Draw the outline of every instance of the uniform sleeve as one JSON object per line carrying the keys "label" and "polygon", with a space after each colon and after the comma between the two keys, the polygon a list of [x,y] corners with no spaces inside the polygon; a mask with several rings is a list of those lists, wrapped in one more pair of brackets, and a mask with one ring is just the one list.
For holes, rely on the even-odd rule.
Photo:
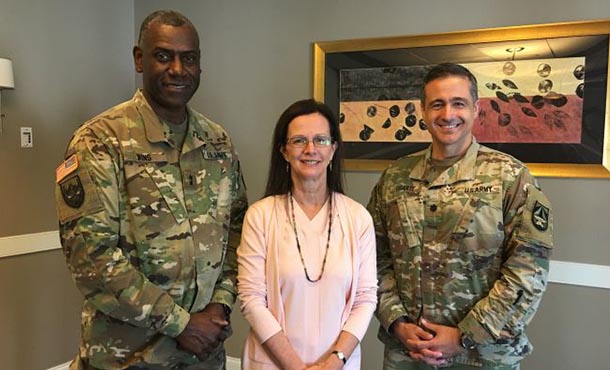
{"label": "uniform sleeve", "polygon": [[[171,297],[164,290],[152,283],[132,264],[129,257],[119,246],[120,211],[122,207],[119,200],[119,155],[112,145],[101,140],[91,131],[83,130],[73,140],[67,152],[75,154],[76,161],[70,173],[58,179],[56,187],[56,201],[60,224],[60,235],[62,247],[67,263],[78,288],[84,296],[86,301],[108,316],[135,326],[147,328],[171,336],[177,336],[186,326],[190,317],[189,313],[175,303]],[[125,251],[132,247],[122,240],[121,244]]]}
{"label": "uniform sleeve", "polygon": [[267,299],[268,299],[266,277],[266,269],[268,254],[264,234],[264,210],[254,206],[249,209],[246,214],[243,229],[241,243],[238,250],[238,289],[242,313],[262,344],[281,330],[280,324],[268,308]]}
{"label": "uniform sleeve", "polygon": [[377,309],[375,313],[381,324],[386,331],[396,319],[407,315],[407,312],[400,298],[397,288],[389,235],[389,231],[386,226],[386,208],[383,201],[384,197],[382,190],[384,174],[381,179],[375,187],[372,192],[371,198],[367,207],[372,217],[375,232],[377,256],[378,296]]}
{"label": "uniform sleeve", "polygon": [[357,235],[359,255],[358,278],[354,303],[343,329],[353,335],[361,342],[368,327],[376,305],[377,299],[376,293],[377,289],[375,236],[374,229],[371,217],[362,207],[362,212],[359,222],[360,229],[355,231]]}
{"label": "uniform sleeve", "polygon": [[479,301],[459,324],[459,328],[480,344],[493,343],[499,340],[512,338],[522,333],[535,314],[547,285],[550,258],[553,245],[552,237],[553,223],[550,203],[538,187],[535,180],[525,168],[507,192],[504,201],[505,252],[506,256],[500,271],[500,277],[494,284],[487,297]]}
{"label": "uniform sleeve", "polygon": [[226,254],[222,272],[217,280],[211,300],[211,302],[220,303],[228,307],[232,308],[235,302],[237,294],[236,284],[237,266],[237,262],[236,251],[240,241],[244,218],[248,205],[245,183],[243,177],[239,160],[234,152],[234,160],[232,164],[232,198],[230,214],[229,236]]}

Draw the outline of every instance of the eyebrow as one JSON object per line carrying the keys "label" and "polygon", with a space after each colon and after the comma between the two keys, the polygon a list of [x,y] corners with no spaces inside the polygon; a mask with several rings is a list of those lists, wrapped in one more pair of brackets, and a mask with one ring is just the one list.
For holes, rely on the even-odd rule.
{"label": "eyebrow", "polygon": [[[467,98],[463,97],[453,97],[448,100],[448,103],[461,102],[467,102],[471,101]],[[442,103],[446,103],[447,101],[443,99],[433,99],[435,100],[431,100],[428,104],[429,105],[439,102]]]}
{"label": "eyebrow", "polygon": [[195,53],[199,54],[199,49],[182,50],[170,49],[162,47],[156,47],[152,50],[155,52],[161,51],[165,52],[178,54]]}
{"label": "eyebrow", "polygon": [[[313,135],[313,138],[318,137],[331,137],[331,134],[322,133],[318,133]],[[302,137],[306,138],[309,136],[301,134],[297,134],[289,137],[291,138],[298,137]]]}

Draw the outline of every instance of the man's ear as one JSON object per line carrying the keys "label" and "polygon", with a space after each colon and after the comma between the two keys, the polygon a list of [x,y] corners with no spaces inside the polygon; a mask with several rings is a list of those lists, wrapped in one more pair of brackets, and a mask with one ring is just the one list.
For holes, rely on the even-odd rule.
{"label": "man's ear", "polygon": [[134,46],[132,51],[134,60],[135,69],[137,73],[142,73],[143,71],[142,59],[143,55],[142,49],[138,46]]}
{"label": "man's ear", "polygon": [[480,103],[479,105],[480,100],[477,99],[474,103],[474,117],[477,118],[479,117],[480,109]]}

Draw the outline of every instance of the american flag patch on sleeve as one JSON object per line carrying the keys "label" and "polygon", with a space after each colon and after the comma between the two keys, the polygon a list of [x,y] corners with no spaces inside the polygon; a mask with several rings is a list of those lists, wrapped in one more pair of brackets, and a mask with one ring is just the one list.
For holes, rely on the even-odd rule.
{"label": "american flag patch on sleeve", "polygon": [[58,183],[68,175],[73,172],[78,168],[78,159],[76,154],[73,154],[57,167],[56,172],[56,183]]}

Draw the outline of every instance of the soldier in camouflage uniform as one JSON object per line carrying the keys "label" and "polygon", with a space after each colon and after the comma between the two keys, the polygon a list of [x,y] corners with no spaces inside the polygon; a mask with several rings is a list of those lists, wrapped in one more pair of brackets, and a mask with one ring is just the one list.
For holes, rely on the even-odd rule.
{"label": "soldier in camouflage uniform", "polygon": [[224,369],[226,359],[223,342],[230,333],[229,314],[236,298],[236,252],[247,202],[238,158],[226,133],[220,126],[188,107],[187,103],[199,86],[200,56],[198,35],[193,25],[181,14],[170,11],[152,13],[143,23],[138,44],[134,49],[136,71],[143,74],[143,90],[137,91],[131,100],[114,107],[83,124],[75,133],[69,144],[64,161],[57,169],[56,197],[63,251],[77,286],[85,298],[82,315],[80,349],[70,369]]}
{"label": "soldier in camouflage uniform", "polygon": [[376,228],[379,284],[377,316],[381,324],[379,337],[385,346],[384,369],[430,369],[440,367],[456,369],[518,369],[520,360],[533,350],[524,331],[537,309],[546,286],[552,245],[552,220],[549,202],[526,167],[512,156],[479,145],[472,136],[472,125],[478,111],[476,78],[466,69],[455,64],[442,64],[431,69],[424,81],[422,111],[432,137],[432,144],[427,150],[404,157],[385,170],[373,191],[368,207]]}

